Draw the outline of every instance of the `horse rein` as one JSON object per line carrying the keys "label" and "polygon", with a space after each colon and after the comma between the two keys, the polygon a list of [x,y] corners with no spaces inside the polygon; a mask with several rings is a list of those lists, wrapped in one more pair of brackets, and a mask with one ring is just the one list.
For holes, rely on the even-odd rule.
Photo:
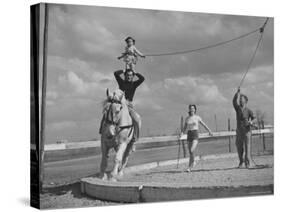
{"label": "horse rein", "polygon": [[[120,113],[123,107],[122,108],[122,104],[120,100],[117,100],[112,98],[107,102],[110,102],[111,103],[108,110],[107,110],[105,122],[109,124],[114,125],[116,130],[116,135],[113,137],[116,137],[122,130],[131,128],[130,132],[129,132],[128,136],[130,136],[133,130],[133,124],[129,125],[122,126],[118,126],[118,122],[114,122],[113,119],[113,113],[111,107],[112,109],[112,104],[120,104],[121,106],[121,108],[119,112]],[[112,120],[109,120],[109,112],[111,112],[111,114]],[[117,130],[118,129],[120,130]]]}

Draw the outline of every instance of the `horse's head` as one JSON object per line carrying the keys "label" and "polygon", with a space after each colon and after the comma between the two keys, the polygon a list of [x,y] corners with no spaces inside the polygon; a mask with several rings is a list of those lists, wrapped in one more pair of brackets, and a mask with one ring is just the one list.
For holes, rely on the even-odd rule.
{"label": "horse's head", "polygon": [[120,125],[120,121],[122,114],[122,110],[125,105],[126,107],[125,97],[124,99],[124,94],[121,90],[117,90],[112,93],[107,89],[106,93],[107,97],[106,101],[105,99],[104,109],[105,117],[105,121],[107,128],[107,133],[109,138],[111,138],[116,135],[116,128]]}

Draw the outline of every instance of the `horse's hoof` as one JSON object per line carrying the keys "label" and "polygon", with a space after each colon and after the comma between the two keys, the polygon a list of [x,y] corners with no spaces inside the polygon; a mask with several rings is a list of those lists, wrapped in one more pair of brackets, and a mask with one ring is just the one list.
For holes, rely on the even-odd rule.
{"label": "horse's hoof", "polygon": [[119,171],[118,176],[119,177],[123,177],[124,173],[124,171]]}
{"label": "horse's hoof", "polygon": [[106,174],[101,178],[101,179],[105,181],[109,179],[108,178]]}
{"label": "horse's hoof", "polygon": [[103,181],[108,180],[108,177],[106,173],[102,173],[104,174],[100,174],[100,176],[99,176],[101,180],[105,180]]}
{"label": "horse's hoof", "polygon": [[118,175],[118,171],[114,172],[110,172],[109,175],[111,177],[115,177],[115,179]]}
{"label": "horse's hoof", "polygon": [[112,177],[108,180],[112,182],[117,182],[117,179],[115,177]]}

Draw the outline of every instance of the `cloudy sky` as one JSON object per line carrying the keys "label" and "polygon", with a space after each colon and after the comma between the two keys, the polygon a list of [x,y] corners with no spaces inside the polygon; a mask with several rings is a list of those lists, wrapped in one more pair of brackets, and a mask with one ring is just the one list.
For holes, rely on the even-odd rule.
{"label": "cloudy sky", "polygon": [[[63,5],[51,5],[49,17],[48,52],[48,71],[46,121],[46,139],[48,144],[63,139],[71,141],[99,139],[98,130],[101,114],[101,102],[105,97],[106,88],[113,90],[117,88],[117,84],[114,79],[113,72],[124,67],[123,62],[116,59],[125,48],[124,37],[133,36],[136,40],[136,47],[145,54],[178,51],[196,48],[230,39],[253,30],[261,26],[266,19],[262,17],[254,17],[163,11],[127,9],[103,7]],[[214,131],[215,123],[214,117],[216,113],[218,130],[226,130],[227,117],[231,119],[231,124],[235,129],[235,113],[232,106],[232,98],[238,86],[256,46],[259,33],[220,47],[194,53],[171,56],[151,57],[138,60],[137,71],[144,75],[145,81],[138,89],[135,95],[135,107],[142,117],[143,123],[142,136],[172,134],[179,127],[180,117],[187,115],[187,105],[192,103],[198,105],[198,113]],[[260,110],[265,112],[267,123],[273,123],[273,79],[274,75],[273,66],[273,21],[271,18],[268,24],[260,47],[251,69],[245,79],[242,90],[249,98],[249,106],[253,111]]]}

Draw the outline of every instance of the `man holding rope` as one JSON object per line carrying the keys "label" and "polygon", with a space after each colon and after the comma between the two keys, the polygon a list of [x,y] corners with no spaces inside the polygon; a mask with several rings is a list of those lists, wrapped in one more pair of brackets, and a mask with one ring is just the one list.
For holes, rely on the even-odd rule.
{"label": "man holding rope", "polygon": [[[236,145],[239,159],[239,163],[238,168],[242,168],[243,164],[244,161],[245,163],[246,168],[250,168],[251,156],[251,127],[255,118],[252,111],[247,107],[248,97],[245,95],[240,93],[240,89],[239,87],[233,99],[233,105],[236,112],[237,125],[236,134]],[[243,159],[244,147],[245,149],[245,160],[243,160]]]}

